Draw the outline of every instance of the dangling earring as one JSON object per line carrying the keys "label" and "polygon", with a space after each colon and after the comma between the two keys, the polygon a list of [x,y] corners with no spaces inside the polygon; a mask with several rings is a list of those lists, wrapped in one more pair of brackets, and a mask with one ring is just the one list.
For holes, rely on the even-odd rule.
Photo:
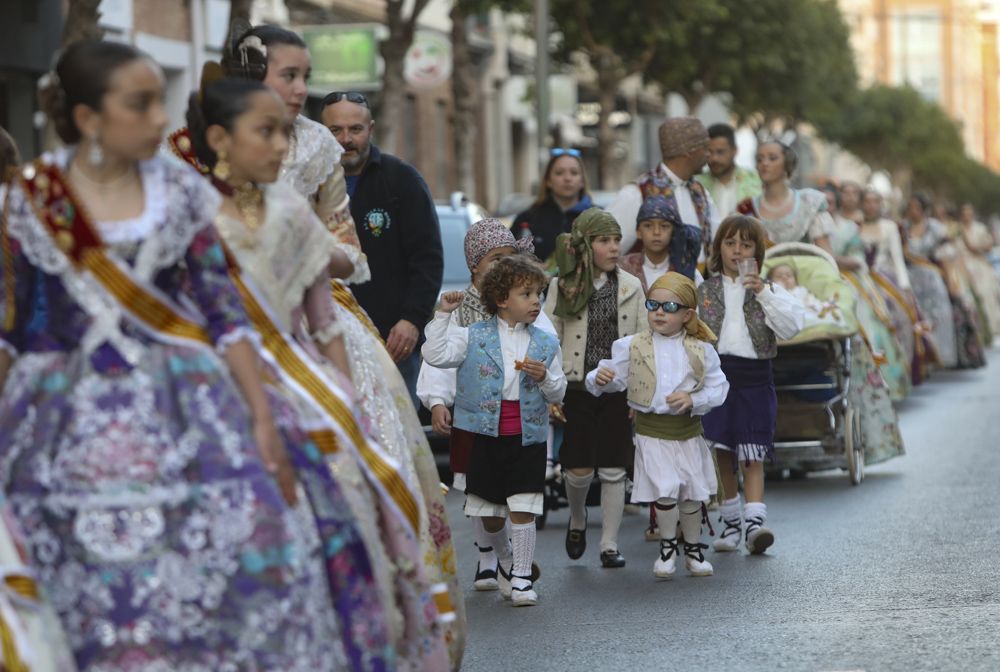
{"label": "dangling earring", "polygon": [[226,153],[224,150],[217,153],[217,160],[213,170],[213,174],[215,178],[223,182],[227,181],[231,174],[230,167],[226,157]]}
{"label": "dangling earring", "polygon": [[90,144],[87,157],[89,164],[94,167],[100,167],[104,160],[103,148],[101,147],[98,135],[94,134],[90,139]]}

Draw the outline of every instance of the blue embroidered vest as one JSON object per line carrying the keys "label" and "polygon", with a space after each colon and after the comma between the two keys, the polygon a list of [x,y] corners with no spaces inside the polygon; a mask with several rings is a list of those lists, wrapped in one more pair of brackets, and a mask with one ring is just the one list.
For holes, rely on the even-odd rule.
{"label": "blue embroidered vest", "polygon": [[[504,374],[503,357],[496,317],[487,321],[476,323],[468,327],[468,348],[465,360],[458,369],[454,414],[454,426],[462,430],[494,437],[498,436]],[[532,445],[546,442],[548,433],[548,406],[537,381],[520,371],[520,408],[522,428],[522,445]],[[560,348],[556,337],[529,324],[530,341],[526,356],[549,366]]]}

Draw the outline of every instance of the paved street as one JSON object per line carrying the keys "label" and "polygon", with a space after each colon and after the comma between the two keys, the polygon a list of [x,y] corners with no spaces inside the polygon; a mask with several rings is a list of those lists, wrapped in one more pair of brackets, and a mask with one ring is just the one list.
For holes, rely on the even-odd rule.
{"label": "paved street", "polygon": [[629,566],[622,570],[601,570],[598,559],[599,507],[591,508],[587,555],[571,562],[562,548],[568,511],[554,512],[539,536],[537,558],[543,569],[539,607],[514,609],[497,594],[470,591],[476,556],[468,523],[460,516],[460,496],[449,495],[462,576],[466,579],[469,636],[464,668],[467,672],[605,670],[640,672],[648,670],[1000,670],[1000,513],[988,505],[995,500],[1000,463],[997,419],[1000,415],[1000,351],[992,350],[992,364],[984,371],[937,373],[929,384],[917,388],[901,408],[901,423],[909,455],[869,469],[863,485],[852,488],[845,474],[829,472],[798,481],[768,482],[769,525],[776,531],[777,543],[766,557],[707,552],[716,569],[714,578],[688,578],[681,563],[674,581],[656,582],[651,570],[658,546],[643,541],[645,514],[625,517],[621,542]]}

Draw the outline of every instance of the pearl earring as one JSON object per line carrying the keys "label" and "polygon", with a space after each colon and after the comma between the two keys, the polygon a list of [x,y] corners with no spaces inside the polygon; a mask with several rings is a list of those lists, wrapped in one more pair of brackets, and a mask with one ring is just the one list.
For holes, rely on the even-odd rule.
{"label": "pearl earring", "polygon": [[87,158],[90,165],[94,167],[100,167],[104,160],[104,153],[99,140],[99,138],[96,134],[90,138],[90,145]]}

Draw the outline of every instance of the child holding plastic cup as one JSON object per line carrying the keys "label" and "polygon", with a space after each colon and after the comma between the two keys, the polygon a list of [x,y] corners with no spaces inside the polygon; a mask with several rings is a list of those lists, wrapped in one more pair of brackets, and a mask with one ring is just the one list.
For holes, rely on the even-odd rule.
{"label": "child holding plastic cup", "polygon": [[[725,528],[713,546],[717,552],[735,551],[742,540],[751,554],[763,553],[774,541],[774,533],[765,526],[767,511],[764,501],[764,461],[773,459],[773,442],[777,405],[770,361],[777,354],[777,340],[788,340],[803,328],[805,308],[783,288],[763,280],[758,273],[763,261],[767,233],[754,217],[735,215],[724,220],[713,241],[710,268],[713,275],[698,288],[698,306],[700,317],[719,338],[716,344],[723,372],[731,385],[724,404],[703,417],[705,436],[715,450],[726,499],[721,503],[720,512]],[[739,498],[737,470],[743,465],[745,511]]]}

